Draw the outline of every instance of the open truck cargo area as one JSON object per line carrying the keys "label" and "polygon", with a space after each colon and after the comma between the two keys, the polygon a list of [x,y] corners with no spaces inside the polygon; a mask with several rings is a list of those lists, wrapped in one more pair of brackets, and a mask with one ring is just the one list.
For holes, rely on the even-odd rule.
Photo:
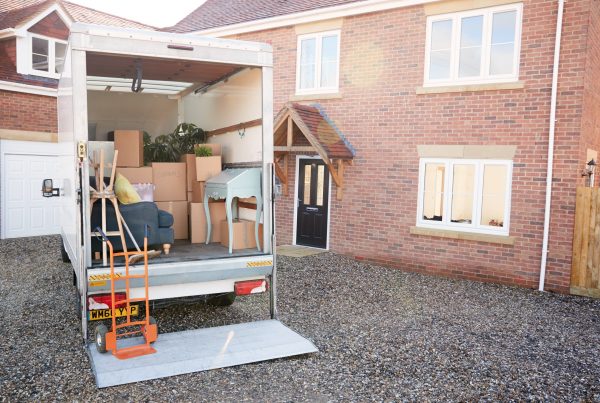
{"label": "open truck cargo area", "polygon": [[[99,202],[94,197],[100,172],[108,178],[117,174],[132,178],[143,172],[145,183],[151,177],[152,200],[141,203],[155,203],[154,211],[168,211],[167,232],[172,230],[174,241],[153,245],[161,254],[148,262],[148,296],[151,301],[194,296],[230,296],[269,292],[271,321],[191,331],[181,336],[170,334],[155,341],[157,354],[130,359],[124,367],[115,357],[89,352],[99,387],[143,379],[117,374],[133,367],[137,373],[153,373],[147,379],[317,351],[311,343],[277,321],[274,210],[272,49],[265,44],[81,24],[73,24],[59,86],[59,142],[70,144],[60,161],[63,255],[72,263],[82,323],[82,336],[90,351],[95,347],[87,341],[92,309],[111,291],[111,272],[97,238]],[[144,134],[145,144],[173,131],[180,123],[191,123],[207,132],[213,150],[218,150],[219,164],[206,178],[191,173],[195,156],[182,156],[181,162],[171,162],[186,172],[183,182],[162,172],[165,162],[155,160],[145,152],[145,160],[136,153],[142,146],[138,143],[123,146],[118,137],[121,131]],[[128,298],[137,298],[145,292],[142,282],[132,279],[127,289],[115,283],[116,292],[129,292]],[[191,189],[202,178],[202,188],[213,180],[217,183],[201,201]],[[144,213],[138,213],[124,236],[143,244],[129,228],[144,222]],[[143,263],[129,264],[129,274],[135,277],[144,271]],[[248,223],[248,235],[235,238],[241,221]],[[125,262],[116,260],[115,276],[124,275]],[[111,211],[102,206],[101,225],[107,230],[106,220]],[[98,161],[98,154],[111,163],[116,152],[116,168]],[[239,178],[234,187],[226,183],[227,178]],[[252,193],[247,178],[256,178]],[[263,336],[277,333],[276,340]],[[124,226],[129,218],[123,212]],[[160,353],[161,347],[171,353]]]}

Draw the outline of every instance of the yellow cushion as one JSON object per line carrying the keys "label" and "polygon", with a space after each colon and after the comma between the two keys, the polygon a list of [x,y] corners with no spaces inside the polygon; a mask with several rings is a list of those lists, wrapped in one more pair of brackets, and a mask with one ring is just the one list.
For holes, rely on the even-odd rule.
{"label": "yellow cushion", "polygon": [[141,201],[140,197],[136,191],[132,186],[126,177],[118,173],[117,174],[114,187],[117,198],[122,204],[131,204],[136,203]]}

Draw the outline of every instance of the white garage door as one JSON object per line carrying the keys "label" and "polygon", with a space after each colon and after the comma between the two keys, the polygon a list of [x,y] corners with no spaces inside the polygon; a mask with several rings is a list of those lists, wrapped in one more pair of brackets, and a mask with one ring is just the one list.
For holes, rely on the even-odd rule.
{"label": "white garage door", "polygon": [[[43,197],[41,191],[43,179],[52,178],[56,187],[60,186],[61,180],[53,176],[59,172],[58,165],[59,158],[55,155],[44,155],[13,153],[9,151],[2,153],[2,175],[1,182],[2,238],[10,238],[56,234],[60,233],[60,197]],[[52,144],[47,144],[46,148],[51,151],[58,145]]]}

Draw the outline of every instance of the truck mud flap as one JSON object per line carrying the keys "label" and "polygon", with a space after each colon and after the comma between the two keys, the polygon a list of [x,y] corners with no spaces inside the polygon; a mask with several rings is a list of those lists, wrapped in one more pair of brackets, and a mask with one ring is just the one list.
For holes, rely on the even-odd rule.
{"label": "truck mud flap", "polygon": [[[93,343],[87,346],[97,385],[100,388],[220,368],[304,354],[313,353],[318,351],[314,344],[276,320],[261,321],[171,333],[159,334],[158,339],[153,345],[157,353],[121,361],[109,353],[100,354]],[[141,343],[137,338],[123,340],[124,346],[128,343]]]}

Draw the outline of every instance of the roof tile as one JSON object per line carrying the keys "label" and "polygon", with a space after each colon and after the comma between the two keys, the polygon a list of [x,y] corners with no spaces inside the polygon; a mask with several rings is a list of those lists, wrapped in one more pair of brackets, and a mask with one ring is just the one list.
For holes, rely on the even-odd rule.
{"label": "roof tile", "polygon": [[280,111],[275,120],[278,121],[283,115],[288,110],[301,120],[308,129],[310,133],[319,143],[326,153],[328,158],[333,159],[352,159],[355,155],[355,150],[331,119],[327,115],[322,107],[318,104],[310,105],[304,105],[295,103],[288,104]]}
{"label": "roof tile", "polygon": [[54,4],[60,4],[73,20],[77,22],[113,26],[125,28],[147,29],[154,30],[157,28],[137,22],[126,19],[66,1],[62,0],[0,0],[0,29],[14,28],[23,23]]}
{"label": "roof tile", "polygon": [[175,32],[190,32],[225,26],[290,14],[358,2],[367,0],[208,0],[174,26],[163,30]]}

